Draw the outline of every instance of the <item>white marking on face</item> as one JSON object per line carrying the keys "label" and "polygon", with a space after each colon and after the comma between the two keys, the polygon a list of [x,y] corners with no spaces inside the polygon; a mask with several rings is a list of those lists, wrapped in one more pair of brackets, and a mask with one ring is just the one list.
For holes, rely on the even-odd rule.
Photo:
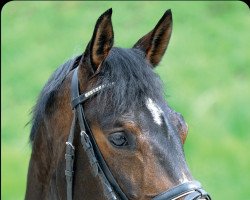
{"label": "white marking on face", "polygon": [[154,122],[159,125],[163,124],[162,123],[162,119],[161,116],[163,112],[159,106],[150,98],[149,97],[146,101],[146,105],[148,109],[151,113],[153,117]]}
{"label": "white marking on face", "polygon": [[182,176],[179,180],[179,181],[183,183],[183,182],[187,182],[189,180],[185,173],[183,172],[181,172]]}

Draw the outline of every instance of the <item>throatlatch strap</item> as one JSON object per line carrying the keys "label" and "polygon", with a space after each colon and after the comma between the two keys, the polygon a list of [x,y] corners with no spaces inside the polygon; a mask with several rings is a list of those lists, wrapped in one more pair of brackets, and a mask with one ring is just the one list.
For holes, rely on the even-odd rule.
{"label": "throatlatch strap", "polygon": [[76,119],[75,110],[74,112],[73,119],[71,127],[69,137],[68,135],[68,140],[66,143],[66,155],[65,153],[66,166],[65,173],[67,185],[67,198],[68,200],[72,200],[72,192],[73,178],[74,170],[73,172],[74,160],[74,154],[75,149],[73,145],[74,135],[75,123]]}

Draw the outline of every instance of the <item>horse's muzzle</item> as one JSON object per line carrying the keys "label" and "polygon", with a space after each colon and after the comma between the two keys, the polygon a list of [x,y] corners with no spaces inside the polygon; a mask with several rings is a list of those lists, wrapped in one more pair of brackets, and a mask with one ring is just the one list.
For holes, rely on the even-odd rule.
{"label": "horse's muzzle", "polygon": [[201,185],[200,182],[196,181],[189,181],[191,182],[186,182],[176,186],[164,192],[163,192],[152,199],[153,200],[176,200],[182,198],[185,200],[197,200],[201,199],[206,200],[211,200],[211,198],[208,193],[204,190],[203,190]]}

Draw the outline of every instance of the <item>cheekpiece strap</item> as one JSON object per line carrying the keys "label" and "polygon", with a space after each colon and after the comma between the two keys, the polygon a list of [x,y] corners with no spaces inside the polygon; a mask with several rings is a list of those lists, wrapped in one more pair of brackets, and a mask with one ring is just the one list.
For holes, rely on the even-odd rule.
{"label": "cheekpiece strap", "polygon": [[[72,189],[73,183],[73,174],[74,152],[73,140],[74,136],[74,129],[76,118],[78,121],[80,126],[81,132],[81,142],[89,160],[94,176],[99,176],[100,179],[104,188],[104,192],[106,197],[110,200],[117,200],[117,197],[115,193],[105,175],[96,157],[95,153],[91,139],[92,135],[91,131],[89,128],[85,118],[84,111],[82,103],[88,99],[102,90],[109,87],[113,85],[113,83],[101,85],[79,96],[79,87],[77,67],[73,73],[71,87],[71,95],[72,101],[71,103],[74,114],[74,119],[72,123],[72,127],[67,142],[65,160],[66,158],[66,168],[65,172],[67,185],[67,200],[73,200],[73,187]],[[87,129],[90,134],[87,134]]]}

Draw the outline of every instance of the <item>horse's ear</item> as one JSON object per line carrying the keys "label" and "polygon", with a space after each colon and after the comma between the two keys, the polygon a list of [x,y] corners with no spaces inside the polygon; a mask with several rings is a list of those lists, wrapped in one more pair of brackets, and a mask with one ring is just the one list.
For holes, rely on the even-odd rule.
{"label": "horse's ear", "polygon": [[140,39],[133,47],[133,48],[137,48],[142,50],[146,55],[146,57],[153,67],[157,66],[164,54],[166,50],[171,36],[172,30],[172,14],[170,9],[164,13],[164,14],[157,24],[154,29]]}
{"label": "horse's ear", "polygon": [[110,9],[103,13],[98,19],[96,23],[92,37],[84,53],[84,55],[80,63],[81,66],[82,64],[85,68],[86,66],[86,61],[88,65],[91,65],[91,71],[92,74],[96,72],[101,64],[107,56],[114,43],[114,36],[112,24],[111,20],[112,12],[112,8],[110,8]]}

